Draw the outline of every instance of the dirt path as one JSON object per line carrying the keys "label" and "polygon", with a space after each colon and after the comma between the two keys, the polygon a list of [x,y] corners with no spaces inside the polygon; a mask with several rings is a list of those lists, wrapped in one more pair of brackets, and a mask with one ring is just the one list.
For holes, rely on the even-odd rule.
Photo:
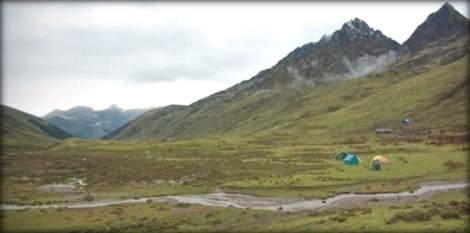
{"label": "dirt path", "polygon": [[257,209],[290,211],[300,211],[324,209],[345,206],[363,205],[373,203],[398,203],[410,201],[415,201],[430,198],[436,193],[443,192],[454,189],[459,189],[468,188],[469,182],[450,183],[452,182],[428,182],[422,184],[420,188],[413,192],[390,193],[372,194],[342,194],[323,200],[318,199],[314,200],[308,200],[292,198],[262,197],[238,194],[227,194],[222,192],[209,194],[192,195],[164,196],[144,198],[100,200],[90,202],[43,205],[12,205],[4,204],[0,205],[0,209],[5,210],[37,209],[54,208],[91,208],[128,203],[142,203],[148,201],[187,203],[204,205],[208,206],[229,207]]}

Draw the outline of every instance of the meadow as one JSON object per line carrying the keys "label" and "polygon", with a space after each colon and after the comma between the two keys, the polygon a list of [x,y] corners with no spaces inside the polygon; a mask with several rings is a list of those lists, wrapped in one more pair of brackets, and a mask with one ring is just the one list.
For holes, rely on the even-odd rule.
{"label": "meadow", "polygon": [[[174,141],[162,140],[128,141],[67,139],[62,142],[44,145],[41,150],[29,151],[25,148],[14,152],[4,152],[1,158],[3,171],[2,184],[2,204],[28,204],[37,205],[94,201],[102,199],[116,199],[171,195],[211,193],[221,189],[225,192],[263,196],[297,198],[309,200],[330,197],[340,193],[372,193],[413,191],[424,181],[462,181],[468,179],[468,143],[460,138],[448,137],[430,137],[419,140],[396,137],[392,135],[376,135],[362,141],[347,142],[344,138],[328,144],[291,140],[270,140],[254,137],[250,138],[232,137],[178,140]],[[343,208],[312,212],[288,213],[276,211],[214,207],[175,203],[150,202],[142,204],[128,204],[86,209],[50,209],[2,210],[2,229],[6,232],[80,232],[86,231],[99,232],[152,232],[156,230],[160,232],[254,231],[259,232],[308,232],[312,231],[329,232],[338,230],[367,232],[415,230],[436,231],[468,231],[468,190],[440,193],[431,199],[418,202]],[[347,151],[357,153],[363,162],[352,167],[334,158],[337,151]],[[384,155],[391,161],[380,171],[371,171],[370,160],[377,155]],[[77,185],[65,190],[45,188],[49,185],[66,184],[77,179],[83,180],[84,185]],[[449,206],[451,201],[456,201],[460,209],[456,210]]]}

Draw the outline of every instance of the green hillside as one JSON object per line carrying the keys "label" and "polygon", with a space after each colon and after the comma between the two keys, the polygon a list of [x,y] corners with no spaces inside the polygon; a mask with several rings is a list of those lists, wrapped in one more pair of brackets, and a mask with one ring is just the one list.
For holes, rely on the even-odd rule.
{"label": "green hillside", "polygon": [[[186,106],[180,105],[170,105],[168,106],[159,108],[151,110],[145,113],[136,119],[135,123],[131,122],[121,127],[112,133],[104,137],[104,139],[115,138],[122,137],[122,135],[128,135],[133,134],[137,132],[151,136],[152,132],[147,131],[153,126],[151,124],[155,121],[157,121],[162,118],[175,112],[182,110]],[[132,127],[127,127],[132,123]]]}
{"label": "green hillside", "polygon": [[2,149],[7,149],[11,147],[26,148],[35,148],[55,142],[58,139],[63,139],[71,137],[70,135],[59,128],[38,117],[32,115],[1,104],[1,121],[0,130],[2,142]]}
{"label": "green hillside", "polygon": [[[281,86],[270,89],[250,90],[248,81],[201,100],[183,109],[151,117],[151,113],[130,123],[113,136],[118,139],[155,138],[188,138],[198,136],[229,135],[272,135],[272,133],[287,133],[295,135],[312,136],[318,135],[325,139],[325,131],[330,135],[354,133],[355,134],[374,134],[374,127],[391,127],[398,130],[403,116],[410,116],[414,122],[414,129],[421,128],[420,133],[447,129],[464,133],[469,126],[466,117],[468,94],[468,57],[458,57],[449,63],[450,58],[455,52],[455,47],[462,48],[462,41],[457,41],[447,50],[436,55],[429,51],[396,62],[394,67],[379,73],[343,82],[334,82],[316,86],[294,87]],[[430,53],[433,61],[409,70],[405,68],[406,64]]]}
{"label": "green hillside", "polygon": [[[281,137],[291,139],[313,138],[330,140],[344,137],[350,140],[355,137],[363,139],[375,134],[376,128],[391,128],[393,137],[415,138],[422,135],[433,136],[465,134],[469,128],[466,116],[468,104],[468,31],[469,20],[463,16],[449,4],[444,4],[438,11],[429,15],[404,44],[400,45],[377,30],[372,29],[363,21],[357,18],[344,24],[341,29],[315,43],[308,43],[294,50],[272,67],[259,73],[250,79],[200,100],[186,107],[164,109],[152,112],[131,122],[106,138],[115,139],[173,139],[222,136],[220,135]],[[412,119],[410,127],[401,127],[401,119],[406,116]]]}

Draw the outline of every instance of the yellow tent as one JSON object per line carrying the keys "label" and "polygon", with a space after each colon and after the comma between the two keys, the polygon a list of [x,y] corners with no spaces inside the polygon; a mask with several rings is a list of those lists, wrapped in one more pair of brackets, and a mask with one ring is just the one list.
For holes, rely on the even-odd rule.
{"label": "yellow tent", "polygon": [[379,155],[377,156],[376,156],[370,161],[378,160],[381,164],[388,163],[389,163],[389,161],[386,157]]}

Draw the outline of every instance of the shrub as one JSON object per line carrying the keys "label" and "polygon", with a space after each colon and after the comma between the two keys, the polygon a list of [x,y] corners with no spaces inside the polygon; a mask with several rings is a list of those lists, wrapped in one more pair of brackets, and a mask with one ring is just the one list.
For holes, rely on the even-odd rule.
{"label": "shrub", "polygon": [[216,214],[214,213],[207,213],[205,216],[205,218],[209,218],[214,216]]}
{"label": "shrub", "polygon": [[449,160],[445,162],[441,165],[444,166],[448,171],[452,171],[460,168],[464,166],[465,165],[459,162],[454,162],[453,160]]}
{"label": "shrub", "polygon": [[332,216],[334,217],[329,217],[329,220],[334,221],[340,222],[344,222],[346,219],[345,217],[339,216]]}
{"label": "shrub", "polygon": [[451,201],[450,200],[448,204],[452,206],[456,206],[460,203],[456,202],[458,201],[452,200]]}
{"label": "shrub", "polygon": [[222,223],[223,222],[219,219],[218,219],[208,222],[212,225],[218,225]]}
{"label": "shrub", "polygon": [[408,163],[407,159],[402,156],[399,156],[398,159],[399,160],[403,162],[404,163]]}
{"label": "shrub", "polygon": [[329,106],[327,109],[328,112],[334,112],[340,109],[340,107],[338,106]]}
{"label": "shrub", "polygon": [[84,195],[84,200],[87,201],[93,201],[94,199],[95,198],[91,195],[89,194],[85,196]]}
{"label": "shrub", "polygon": [[175,206],[177,207],[186,208],[190,206],[192,204],[186,203],[177,203]]}
{"label": "shrub", "polygon": [[434,208],[430,208],[428,211],[428,213],[432,216],[438,215],[441,211],[440,209],[433,207]]}
{"label": "shrub", "polygon": [[364,208],[366,209],[362,210],[362,214],[368,214],[372,213],[372,209],[370,208]]}
{"label": "shrub", "polygon": [[459,218],[460,218],[460,213],[459,215],[458,211],[454,210],[447,210],[439,214],[440,217],[444,219]]}
{"label": "shrub", "polygon": [[429,212],[421,210],[413,210],[409,212],[398,212],[394,214],[394,215],[385,222],[387,224],[391,224],[395,223],[399,221],[410,222],[418,222],[429,221],[432,217],[432,216]]}
{"label": "shrub", "polygon": [[347,217],[351,217],[356,215],[357,214],[353,211],[348,211],[345,213],[343,213],[343,216]]}

